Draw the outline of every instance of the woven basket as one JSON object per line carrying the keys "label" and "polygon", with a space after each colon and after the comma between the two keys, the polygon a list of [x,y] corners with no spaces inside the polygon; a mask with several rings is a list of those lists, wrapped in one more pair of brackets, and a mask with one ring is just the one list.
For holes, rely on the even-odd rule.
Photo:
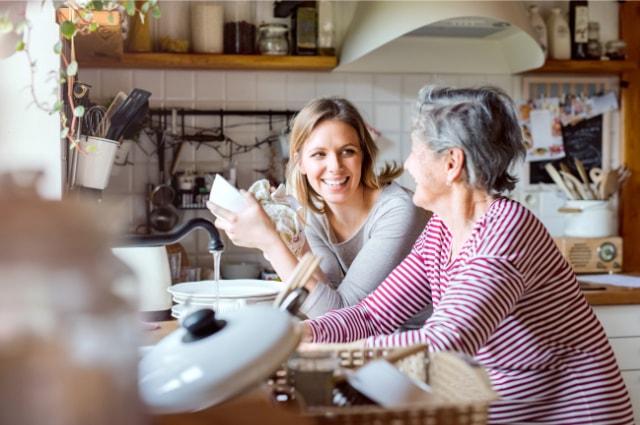
{"label": "woven basket", "polygon": [[[484,370],[456,353],[436,353],[428,355],[425,346],[425,350],[394,363],[397,368],[410,377],[426,382],[431,386],[433,394],[433,403],[407,408],[388,409],[376,405],[326,406],[307,406],[302,400],[296,400],[295,406],[300,410],[301,414],[319,424],[380,425],[463,425],[481,425],[487,423],[489,403],[497,398],[495,393],[491,388],[490,382]],[[340,367],[347,369],[355,369],[370,361],[384,356],[394,351],[394,348],[381,349],[355,348],[351,345],[332,344],[324,347],[320,346],[313,348],[333,352],[340,360]],[[290,378],[290,374],[285,367],[275,374],[269,382],[275,394],[288,394],[295,399],[295,385]]]}

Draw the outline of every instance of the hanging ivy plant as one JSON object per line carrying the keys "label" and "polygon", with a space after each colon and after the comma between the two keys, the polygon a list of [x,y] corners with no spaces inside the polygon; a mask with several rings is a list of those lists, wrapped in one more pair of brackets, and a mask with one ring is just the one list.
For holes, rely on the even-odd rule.
{"label": "hanging ivy plant", "polygon": [[[14,32],[20,36],[15,49],[26,54],[30,68],[31,78],[30,91],[33,102],[38,108],[50,114],[60,113],[61,119],[61,138],[67,140],[71,149],[77,148],[79,139],[78,120],[85,114],[85,107],[75,104],[73,90],[78,72],[78,66],[74,45],[75,37],[84,35],[97,31],[100,25],[93,20],[94,13],[100,11],[116,11],[132,16],[139,15],[139,19],[143,22],[148,14],[155,18],[159,18],[161,13],[156,0],[135,1],[131,0],[120,1],[112,0],[92,0],[87,1],[67,0],[53,2],[57,8],[68,8],[69,12],[66,19],[59,23],[61,38],[69,43],[69,48],[63,48],[63,42],[59,40],[54,43],[53,52],[61,57],[62,65],[59,71],[53,71],[48,78],[58,81],[54,88],[54,92],[57,99],[53,104],[42,101],[38,96],[35,90],[35,80],[37,68],[37,62],[31,57],[30,44],[32,26],[28,20],[17,22],[12,22],[8,14],[0,14],[0,35]],[[108,15],[109,24],[115,24],[116,13]],[[66,101],[71,115],[70,119],[66,115],[64,105]],[[66,85],[67,90],[60,95],[59,85]]]}

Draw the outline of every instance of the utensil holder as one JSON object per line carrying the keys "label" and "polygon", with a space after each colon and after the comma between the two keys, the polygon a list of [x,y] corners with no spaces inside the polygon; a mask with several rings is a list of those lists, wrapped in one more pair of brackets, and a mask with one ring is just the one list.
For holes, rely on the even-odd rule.
{"label": "utensil holder", "polygon": [[75,185],[102,190],[107,187],[109,179],[119,143],[113,140],[90,136],[82,136],[80,142],[81,152],[78,152],[75,179]]}
{"label": "utensil holder", "polygon": [[569,237],[594,238],[612,236],[617,235],[617,220],[615,212],[609,201],[599,200],[571,200],[566,202],[564,211],[572,211],[567,213],[566,225],[564,234]]}

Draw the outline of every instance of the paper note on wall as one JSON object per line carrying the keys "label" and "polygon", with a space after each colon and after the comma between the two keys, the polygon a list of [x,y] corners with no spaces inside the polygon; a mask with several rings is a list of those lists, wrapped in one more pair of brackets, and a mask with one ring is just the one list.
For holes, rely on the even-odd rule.
{"label": "paper note on wall", "polygon": [[550,110],[544,109],[539,109],[535,110],[531,110],[529,114],[529,127],[532,146],[528,149],[527,156],[527,161],[536,161],[560,159],[565,156],[560,123],[555,119],[554,115]]}

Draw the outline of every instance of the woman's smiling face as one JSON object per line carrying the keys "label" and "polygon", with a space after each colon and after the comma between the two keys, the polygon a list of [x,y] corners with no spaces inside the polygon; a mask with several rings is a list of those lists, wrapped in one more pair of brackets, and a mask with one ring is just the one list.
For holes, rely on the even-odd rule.
{"label": "woman's smiling face", "polygon": [[299,166],[301,173],[305,175],[310,185],[323,199],[328,205],[348,202],[354,194],[358,192],[361,184],[361,178],[363,154],[356,130],[349,125],[339,120],[327,120],[319,124],[309,135],[300,152]]}

